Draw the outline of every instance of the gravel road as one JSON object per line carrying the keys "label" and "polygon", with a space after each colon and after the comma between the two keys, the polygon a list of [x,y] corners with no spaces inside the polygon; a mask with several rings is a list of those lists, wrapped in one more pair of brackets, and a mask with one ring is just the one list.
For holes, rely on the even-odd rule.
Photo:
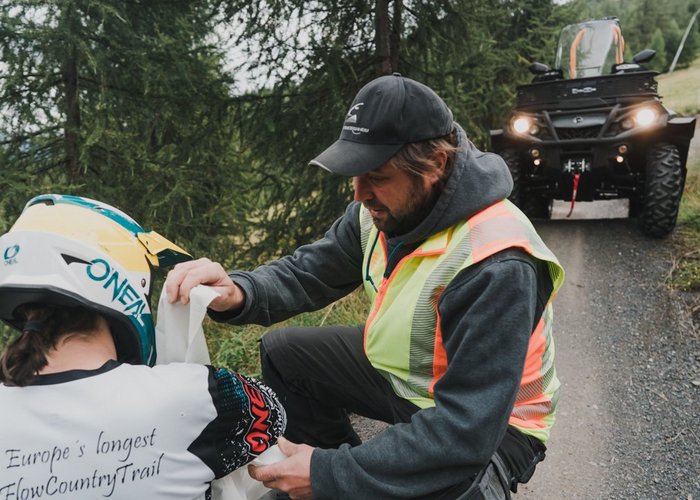
{"label": "gravel road", "polygon": [[697,296],[670,291],[664,283],[671,265],[672,240],[650,240],[641,236],[630,219],[607,220],[563,220],[537,223],[539,232],[561,261],[567,272],[567,281],[555,301],[555,328],[558,370],[562,388],[558,417],[549,445],[548,458],[539,468],[531,483],[522,487],[516,499],[597,499],[601,498],[638,499],[700,499],[700,335],[698,331],[700,321]]}

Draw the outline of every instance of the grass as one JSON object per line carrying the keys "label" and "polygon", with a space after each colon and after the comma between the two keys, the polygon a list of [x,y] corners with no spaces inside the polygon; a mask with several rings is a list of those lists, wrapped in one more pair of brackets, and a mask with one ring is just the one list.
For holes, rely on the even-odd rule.
{"label": "grass", "polygon": [[[685,188],[679,212],[677,228],[673,235],[673,241],[675,250],[669,282],[672,287],[687,291],[700,291],[700,157],[696,157],[687,164],[688,172]],[[659,92],[663,97],[663,101],[666,106],[683,115],[691,115],[700,113],[700,59],[696,59],[694,63],[688,68],[669,74],[660,75],[657,79],[659,83]],[[696,136],[692,141],[700,141],[700,137]]]}
{"label": "grass", "polygon": [[700,159],[689,168],[684,194],[681,203],[676,231],[673,235],[673,242],[675,248],[669,282],[672,287],[685,291],[700,291]]}
{"label": "grass", "polygon": [[691,115],[700,113],[700,57],[688,68],[676,71],[670,74],[662,74],[657,77],[659,92],[666,107],[667,107],[682,115]]}
{"label": "grass", "polygon": [[359,325],[364,323],[369,312],[366,298],[362,289],[358,289],[351,294],[319,311],[302,314],[271,327],[262,327],[255,325],[236,326],[222,325],[207,319],[203,327],[207,337],[212,364],[216,366],[225,367],[250,376],[259,376],[260,368],[258,350],[258,341],[264,333],[273,329],[289,326]]}

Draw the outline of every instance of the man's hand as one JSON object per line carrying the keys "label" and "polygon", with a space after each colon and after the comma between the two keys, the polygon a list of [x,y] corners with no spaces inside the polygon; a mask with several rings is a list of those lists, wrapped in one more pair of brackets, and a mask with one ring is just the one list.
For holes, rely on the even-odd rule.
{"label": "man's hand", "polygon": [[310,461],[314,448],[304,444],[295,444],[281,437],[278,442],[278,447],[288,458],[274,464],[262,466],[249,465],[248,470],[251,477],[262,482],[266,487],[288,493],[291,499],[309,499],[313,497],[310,478]]}
{"label": "man's hand", "polygon": [[221,265],[206,258],[201,258],[196,260],[179,263],[168,273],[165,284],[166,293],[169,302],[173,303],[179,300],[183,305],[189,302],[191,289],[200,284],[212,287],[220,295],[209,304],[209,308],[220,312],[241,307],[245,300],[245,295],[242,289],[233,282]]}

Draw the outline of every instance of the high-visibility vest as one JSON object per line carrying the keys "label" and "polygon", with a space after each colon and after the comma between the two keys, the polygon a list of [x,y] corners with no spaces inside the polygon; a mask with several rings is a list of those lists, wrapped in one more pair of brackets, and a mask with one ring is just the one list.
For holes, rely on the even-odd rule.
{"label": "high-visibility vest", "polygon": [[[554,366],[554,345],[551,334],[552,324],[552,299],[564,281],[564,272],[557,259],[540,238],[527,217],[509,201],[504,200],[489,207],[468,219],[430,237],[396,265],[390,276],[384,276],[387,260],[385,236],[374,227],[368,211],[363,206],[360,211],[361,240],[364,253],[363,269],[364,287],[372,302],[372,308],[365,325],[364,348],[371,364],[389,380],[396,394],[423,408],[434,406],[433,387],[447,369],[448,362],[442,341],[438,301],[444,289],[460,271],[500,251],[510,248],[519,248],[546,263],[554,286],[543,313],[531,335],[519,391],[508,423],[546,443],[552,423],[560,384]],[[506,305],[493,304],[493,308]]]}

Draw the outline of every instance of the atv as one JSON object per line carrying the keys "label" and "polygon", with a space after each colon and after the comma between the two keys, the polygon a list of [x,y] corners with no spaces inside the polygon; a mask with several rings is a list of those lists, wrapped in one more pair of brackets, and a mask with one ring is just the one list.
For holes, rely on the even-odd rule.
{"label": "atv", "polygon": [[636,54],[630,62],[624,62],[624,42],[618,18],[606,18],[565,26],[560,33],[554,68],[535,61],[529,68],[534,77],[531,83],[517,87],[516,106],[503,129],[491,130],[491,148],[503,157],[515,182],[510,199],[532,218],[550,218],[552,200],[570,201],[572,211],[576,201],[629,199],[629,216],[638,218],[642,232],[650,237],[665,237],[675,226],[686,176],[686,163],[690,141],[694,134],[696,117],[680,117],[663,105],[657,90],[656,73],[641,66],[654,58],[655,51],[647,49]]}

